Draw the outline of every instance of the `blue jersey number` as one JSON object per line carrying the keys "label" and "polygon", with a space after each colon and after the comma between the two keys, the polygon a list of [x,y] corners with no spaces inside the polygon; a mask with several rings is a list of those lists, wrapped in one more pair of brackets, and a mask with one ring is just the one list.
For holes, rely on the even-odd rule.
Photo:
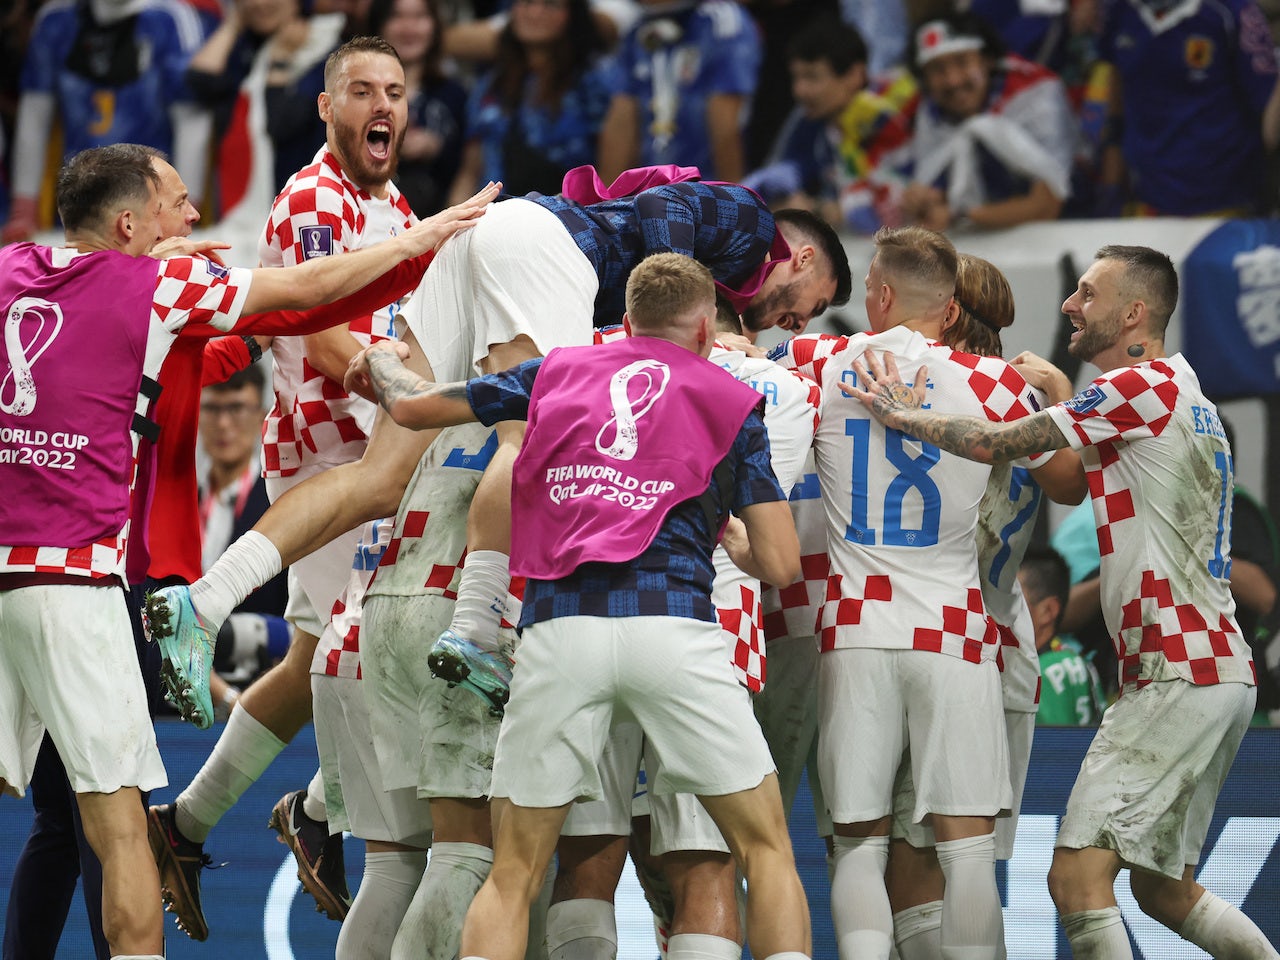
{"label": "blue jersey number", "polygon": [[[845,433],[853,439],[852,469],[853,473],[851,519],[844,538],[858,544],[917,547],[930,546],[938,542],[942,496],[928,472],[940,459],[940,449],[922,441],[920,455],[914,457],[903,443],[905,436],[901,431],[885,428],[885,457],[898,471],[885,492],[882,513],[884,526],[877,541],[877,530],[868,526],[870,420],[847,419]],[[903,504],[910,491],[916,491],[923,503],[919,529],[904,529],[902,525]]]}
{"label": "blue jersey number", "polygon": [[1021,499],[1024,491],[1029,492],[1029,499],[1009,522],[1000,532],[1001,546],[992,561],[988,577],[990,584],[998,587],[1001,574],[1011,555],[1011,540],[1035,515],[1041,499],[1041,491],[1028,468],[1012,467],[1008,498],[1015,503]]}
{"label": "blue jersey number", "polygon": [[1231,455],[1219,450],[1215,455],[1215,467],[1220,475],[1220,497],[1213,556],[1208,562],[1207,567],[1210,574],[1215,578],[1226,579],[1230,577],[1231,560],[1224,557],[1225,525],[1233,488],[1232,478],[1233,472],[1233,463]]}

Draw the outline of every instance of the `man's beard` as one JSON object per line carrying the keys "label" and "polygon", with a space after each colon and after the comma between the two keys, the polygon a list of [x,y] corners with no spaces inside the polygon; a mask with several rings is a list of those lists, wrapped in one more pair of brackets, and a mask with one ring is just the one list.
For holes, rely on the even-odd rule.
{"label": "man's beard", "polygon": [[390,143],[387,158],[380,163],[372,160],[367,153],[367,142],[362,132],[334,118],[333,123],[336,142],[341,150],[344,171],[356,184],[368,190],[379,188],[394,177],[398,166],[399,151],[406,131],[402,128]]}
{"label": "man's beard", "polygon": [[760,332],[769,314],[785,303],[790,302],[794,292],[795,282],[781,286],[774,290],[762,301],[754,301],[744,308],[741,317],[744,328],[753,332]]}

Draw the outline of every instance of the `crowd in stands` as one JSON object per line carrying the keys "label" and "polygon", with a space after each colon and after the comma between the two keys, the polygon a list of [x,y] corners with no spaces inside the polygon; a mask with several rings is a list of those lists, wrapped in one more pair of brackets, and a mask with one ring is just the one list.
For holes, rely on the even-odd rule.
{"label": "crowd in stands", "polygon": [[326,53],[353,34],[378,33],[394,45],[406,65],[411,118],[397,180],[419,216],[427,216],[489,179],[502,179],[509,193],[556,193],[565,170],[592,162],[607,179],[627,167],[658,162],[697,166],[705,179],[745,182],[776,206],[805,206],[849,232],[916,223],[936,229],[994,229],[1061,217],[1269,215],[1277,208],[1273,153],[1280,139],[1275,34],[1265,0],[750,0],[429,0],[0,0],[0,221],[6,243],[54,226],[50,181],[62,158],[90,146],[129,140],[168,152],[209,224],[242,218],[256,228],[285,179],[320,147],[324,129],[315,109]]}

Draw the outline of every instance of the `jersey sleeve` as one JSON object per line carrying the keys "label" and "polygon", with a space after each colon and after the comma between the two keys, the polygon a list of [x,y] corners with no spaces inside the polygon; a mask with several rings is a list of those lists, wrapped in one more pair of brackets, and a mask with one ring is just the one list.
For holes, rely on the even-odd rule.
{"label": "jersey sleeve", "polygon": [[544,358],[538,357],[526,361],[509,370],[472,379],[466,384],[467,399],[480,423],[488,427],[500,421],[527,419],[531,394],[536,376]]}
{"label": "jersey sleeve", "polygon": [[280,249],[284,267],[294,266],[314,258],[338,254],[347,251],[356,216],[340,190],[329,186],[322,177],[302,185],[297,183],[280,195],[273,205],[268,226],[268,242]]}
{"label": "jersey sleeve", "polygon": [[252,271],[242,268],[227,268],[200,257],[175,257],[158,262],[157,281],[153,296],[152,315],[168,332],[207,337],[229,332],[238,320],[252,281]]}
{"label": "jersey sleeve", "polygon": [[1178,389],[1167,369],[1153,363],[1149,366],[1123,368],[1103,375],[1069,400],[1050,408],[1048,412],[1074,449],[1080,449],[1101,444],[1145,439],[1160,435],[1171,419],[1178,398]]}
{"label": "jersey sleeve", "polygon": [[202,379],[201,386],[220,384],[238,372],[248,367],[252,362],[248,347],[241,336],[226,336],[209,340],[205,345],[203,351]]}
{"label": "jersey sleeve", "polygon": [[848,346],[849,337],[826,334],[806,334],[793,337],[776,346],[768,355],[770,359],[787,369],[817,384],[821,384],[826,363],[835,354],[842,351]]}
{"label": "jersey sleeve", "polygon": [[735,513],[754,504],[786,500],[773,469],[768,435],[762,418],[756,410],[752,410],[745,419],[734,444],[734,453],[740,457],[740,469],[736,472],[732,508]]}

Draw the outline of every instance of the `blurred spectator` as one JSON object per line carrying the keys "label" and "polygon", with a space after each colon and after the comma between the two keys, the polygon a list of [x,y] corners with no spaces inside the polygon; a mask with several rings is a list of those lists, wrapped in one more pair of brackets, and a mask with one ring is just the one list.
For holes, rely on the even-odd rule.
{"label": "blurred spectator", "polygon": [[1264,147],[1264,113],[1273,94],[1278,92],[1275,48],[1264,15],[1252,0],[1226,0],[1210,3],[1199,0],[1104,0],[1098,54],[1114,67],[1112,104],[1118,115],[1113,129],[1127,169],[1128,214],[1253,216],[1264,210],[1265,150],[1274,148],[1280,135],[1273,117]]}
{"label": "blurred spectator", "polygon": [[900,0],[840,0],[840,9],[843,20],[854,27],[866,40],[868,51],[868,65],[873,81],[904,65],[909,38],[908,4]]}
{"label": "blurred spectator", "polygon": [[967,9],[993,27],[1001,38],[1006,50],[1061,74],[1065,64],[1071,35],[1069,20],[1070,0],[973,0]]}
{"label": "blurred spectator", "polygon": [[796,113],[781,134],[775,158],[769,166],[750,175],[745,182],[776,206],[809,208],[837,227],[871,234],[882,224],[884,209],[890,202],[891,186],[876,180],[876,172],[887,155],[905,150],[910,138],[910,108],[916,101],[917,84],[907,71],[897,71],[868,88],[867,51],[859,32],[836,17],[824,17],[809,24],[794,37],[789,48],[789,63]]}
{"label": "blurred spectator", "polygon": [[304,17],[299,0],[232,0],[223,22],[191,60],[186,79],[196,97],[214,110],[217,147],[217,216],[225,220],[242,206],[255,231],[276,193],[296,170],[306,165],[325,139],[325,127],[318,114],[315,98],[324,90],[323,61],[339,41],[345,18],[339,13]]}
{"label": "blurred spectator", "polygon": [[912,182],[902,197],[903,218],[939,231],[953,227],[1004,228],[1031,221],[1056,219],[1068,197],[1079,132],[1062,83],[1052,72],[1014,55],[1006,55],[992,28],[970,14],[954,14],[923,24],[914,35],[910,54],[922,88],[923,100],[916,112],[912,148]]}
{"label": "blurred spectator", "polygon": [[839,0],[745,0],[745,4],[761,33],[761,59],[745,134],[748,170],[763,166],[774,147],[780,131],[794,107],[788,69],[788,50],[792,37],[808,23],[815,19],[840,15]]}
{"label": "blurred spectator", "polygon": [[606,183],[626,169],[637,166],[672,163],[698,167],[704,179],[740,182],[746,172],[744,127],[757,80],[761,56],[758,29],[744,8],[731,0],[694,0],[672,3],[665,0],[644,0],[644,15],[626,37],[617,56],[616,81],[600,141],[599,169]]}
{"label": "blurred spectator", "polygon": [[29,238],[38,227],[38,201],[45,170],[46,152],[55,118],[61,121],[65,158],[90,147],[126,142],[148,145],[169,153],[182,179],[189,184],[197,205],[206,176],[209,142],[209,115],[192,101],[183,78],[188,61],[203,41],[200,19],[192,8],[176,0],[76,0],[47,4],[38,12],[23,68],[12,163],[12,202],[8,222],[0,239],[7,242]]}
{"label": "blurred spectator", "polygon": [[1074,644],[1065,643],[1056,633],[1067,602],[1070,580],[1066,561],[1053,548],[1032,546],[1027,552],[1019,570],[1019,578],[1032,618],[1042,677],[1036,723],[1051,725],[1088,725],[1100,722],[1105,701],[1097,671]]}
{"label": "blurred spectator", "polygon": [[[259,450],[264,416],[265,378],[261,367],[255,363],[220,383],[204,387],[200,402],[200,439],[209,469],[200,489],[199,500],[204,570],[210,566],[236,538],[249,531],[269,506],[265,480],[261,475]],[[246,599],[228,619],[219,633],[214,666],[221,679],[211,687],[215,704],[228,712],[239,692],[233,684],[244,687],[281,657],[288,645],[288,624],[282,619],[287,599],[287,572],[282,572]]]}
{"label": "blurred spectator", "polygon": [[470,196],[487,180],[502,180],[507,194],[558,193],[564,173],[573,167],[595,162],[597,140],[608,103],[606,71],[600,60],[605,43],[585,0],[515,0],[509,21],[500,33],[498,57],[492,69],[479,80],[468,102],[467,137],[461,167],[452,187],[450,204]]}
{"label": "blurred spectator", "polygon": [[445,76],[441,64],[443,25],[440,20],[438,0],[374,0],[369,11],[369,29],[390,42],[402,59],[406,77],[409,123],[400,151],[400,163],[394,181],[420,219],[440,211],[458,170],[462,151],[467,93],[461,84]]}

